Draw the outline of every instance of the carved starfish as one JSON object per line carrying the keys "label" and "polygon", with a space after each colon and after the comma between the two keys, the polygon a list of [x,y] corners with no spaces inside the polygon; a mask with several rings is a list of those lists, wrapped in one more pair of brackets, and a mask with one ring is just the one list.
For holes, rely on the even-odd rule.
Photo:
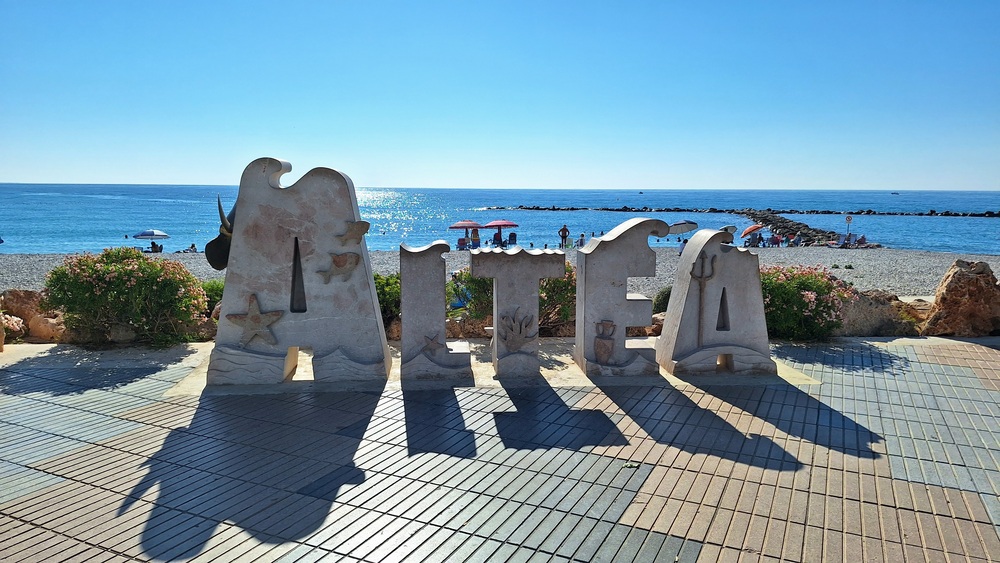
{"label": "carved starfish", "polygon": [[370,223],[366,221],[347,221],[347,231],[343,234],[338,236],[338,238],[343,245],[354,243],[359,245],[363,237],[368,231],[370,227]]}
{"label": "carved starfish", "polygon": [[328,284],[333,276],[344,276],[344,280],[348,279],[353,271],[360,261],[360,255],[355,253],[347,253],[343,254],[329,253],[331,257],[331,267],[327,270],[319,270],[316,272],[323,276],[324,284]]}
{"label": "carved starfish", "polygon": [[432,339],[426,336],[424,337],[425,341],[425,345],[422,350],[422,352],[428,352],[432,355],[435,355],[438,350],[446,347],[446,345],[441,343],[437,341],[438,336],[436,334]]}
{"label": "carved starfish", "polygon": [[244,348],[255,336],[259,336],[273,346],[277,341],[269,327],[283,316],[284,311],[276,311],[261,313],[256,294],[251,294],[249,298],[248,312],[243,314],[227,314],[225,318],[242,327],[243,331],[239,346]]}

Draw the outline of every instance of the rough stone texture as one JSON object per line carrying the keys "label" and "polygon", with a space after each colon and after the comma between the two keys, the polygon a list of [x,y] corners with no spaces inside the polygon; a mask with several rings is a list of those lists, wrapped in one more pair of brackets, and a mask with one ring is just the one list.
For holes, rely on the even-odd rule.
{"label": "rough stone texture", "polygon": [[661,335],[666,315],[665,312],[655,313],[652,316],[652,324],[647,326],[628,327],[627,336],[632,337],[653,337]]}
{"label": "rough stone texture", "polygon": [[904,320],[901,315],[904,305],[897,296],[887,292],[878,290],[869,290],[860,292],[857,299],[845,303],[843,312],[844,318],[842,327],[834,332],[833,336],[917,336],[916,326],[911,322]]}
{"label": "rough stone texture", "polygon": [[471,252],[470,262],[472,276],[494,278],[494,333],[491,344],[496,377],[527,377],[539,375],[538,341],[539,283],[542,278],[565,276],[565,253],[553,250],[526,250],[518,246],[510,250],[492,249],[478,249]]}
{"label": "rough stone texture", "polygon": [[61,313],[49,313],[44,315],[37,315],[30,320],[29,327],[29,334],[32,339],[50,342],[56,342],[61,341],[65,328]]}
{"label": "rough stone texture", "polygon": [[0,297],[0,309],[10,315],[16,316],[22,319],[27,324],[30,320],[41,312],[40,305],[41,297],[41,293],[37,291],[13,289],[9,289],[4,291]]}
{"label": "rough stone texture", "polygon": [[216,344],[208,369],[209,384],[242,383],[279,383],[294,371],[298,348],[312,350],[314,378],[318,381],[387,379],[392,362],[379,309],[365,237],[369,224],[361,220],[353,183],[347,176],[328,168],[313,169],[288,188],[280,186],[280,177],[292,169],[288,163],[264,157],[247,166],[240,183]]}
{"label": "rough stone texture", "polygon": [[404,379],[415,378],[472,377],[471,355],[467,342],[447,342],[444,314],[447,306],[445,293],[446,279],[446,267],[442,254],[450,251],[449,245],[442,239],[424,247],[412,248],[404,244],[400,246],[401,318],[402,316],[400,376]]}
{"label": "rough stone texture", "polygon": [[111,342],[117,344],[127,344],[135,341],[136,337],[136,333],[128,325],[120,324],[116,324],[110,328],[108,337]]}
{"label": "rough stone texture", "polygon": [[777,373],[777,367],[770,355],[757,255],[732,246],[733,236],[728,232],[705,229],[697,232],[690,240],[679,260],[677,280],[674,284],[661,335],[656,342],[656,358],[660,365],[676,376],[724,373]]}
{"label": "rough stone texture", "polygon": [[652,300],[640,294],[627,294],[627,277],[648,277],[656,274],[656,255],[647,243],[650,236],[664,237],[670,234],[670,227],[659,219],[633,218],[617,226],[606,235],[592,239],[577,255],[577,292],[574,359],[584,372],[590,375],[657,375],[659,368],[655,361],[655,349],[647,346],[626,346],[627,327],[650,326],[652,314]]}
{"label": "rough stone texture", "polygon": [[918,326],[926,322],[932,311],[934,304],[923,299],[915,299],[908,302],[904,302],[901,307],[901,313],[906,316],[914,319]]}
{"label": "rough stone texture", "polygon": [[394,341],[400,341],[402,333],[402,324],[400,318],[394,318],[390,323],[388,327],[386,327],[386,334],[387,340]]}
{"label": "rough stone texture", "polygon": [[11,341],[21,338],[27,334],[28,326],[20,317],[18,317],[4,313],[0,313],[2,316],[0,324],[4,326],[5,334],[3,335],[3,339]]}
{"label": "rough stone texture", "polygon": [[921,334],[927,336],[941,336],[976,337],[1000,333],[1000,287],[994,274],[986,262],[968,262],[957,259],[944,276],[936,292],[934,305],[927,321],[921,329]]}
{"label": "rough stone texture", "polygon": [[214,339],[217,332],[217,322],[209,317],[201,316],[194,320],[191,324],[186,327],[186,332],[197,341],[205,342]]}
{"label": "rough stone texture", "polygon": [[463,338],[467,339],[474,338],[488,338],[492,335],[485,329],[492,326],[492,316],[490,315],[483,319],[474,319],[468,315],[463,315],[458,317],[448,319],[446,322],[446,330],[447,338]]}

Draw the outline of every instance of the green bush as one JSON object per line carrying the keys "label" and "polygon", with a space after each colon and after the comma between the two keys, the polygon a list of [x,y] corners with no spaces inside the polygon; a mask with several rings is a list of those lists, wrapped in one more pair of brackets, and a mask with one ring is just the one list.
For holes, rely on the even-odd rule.
{"label": "green bush", "polygon": [[215,279],[202,282],[202,288],[206,295],[207,299],[206,309],[209,315],[211,314],[217,304],[221,301],[224,290],[224,281],[221,279]]}
{"label": "green bush", "polygon": [[79,331],[96,341],[109,341],[112,329],[117,326],[126,326],[136,333],[136,341],[164,346],[188,340],[187,327],[205,311],[207,298],[199,282],[180,262],[146,257],[139,251],[132,248],[115,248],[106,250],[99,255],[87,254],[67,257],[63,265],[52,270],[46,278],[43,307],[64,310],[66,326]]}
{"label": "green bush", "polygon": [[856,295],[852,288],[822,268],[791,266],[773,266],[761,268],[761,280],[768,333],[770,337],[798,340],[816,340],[828,338],[831,333],[842,325],[842,302],[855,299]]}
{"label": "green bush", "polygon": [[565,262],[565,275],[560,278],[543,278],[539,285],[539,329],[550,329],[567,322],[575,318],[576,302],[576,276],[575,269],[569,262]]}
{"label": "green bush", "polygon": [[400,274],[396,273],[384,276],[378,273],[374,273],[375,286],[384,326],[388,327],[391,322],[400,315],[401,309],[401,297]]}
{"label": "green bush", "polygon": [[658,313],[665,312],[668,306],[672,290],[672,286],[666,286],[660,290],[655,296],[652,303],[653,308],[652,313]]}
{"label": "green bush", "polygon": [[[546,278],[541,281],[539,287],[539,328],[551,328],[565,323],[574,317],[576,297],[576,280],[575,269],[568,261],[565,265],[565,275],[560,278]],[[464,303],[464,308],[472,318],[482,319],[493,313],[493,280],[489,278],[481,278],[473,277],[468,269],[465,268],[454,273],[447,285],[447,294],[449,302],[454,303],[459,302]]]}
{"label": "green bush", "polygon": [[450,302],[464,302],[464,308],[473,319],[483,319],[493,313],[493,278],[481,278],[472,276],[468,268],[464,268],[454,273],[451,281],[447,283],[446,293]]}

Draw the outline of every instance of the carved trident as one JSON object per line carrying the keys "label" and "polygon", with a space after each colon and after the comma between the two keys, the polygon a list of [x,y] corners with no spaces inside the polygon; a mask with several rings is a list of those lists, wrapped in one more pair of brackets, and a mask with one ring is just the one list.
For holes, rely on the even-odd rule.
{"label": "carved trident", "polygon": [[[716,255],[712,255],[711,260],[708,266],[708,270],[706,273],[706,264],[707,256],[703,249],[692,266],[691,277],[698,282],[699,288],[699,311],[698,326],[697,345],[700,349],[703,345],[704,306],[705,287],[707,282],[713,278],[715,274],[714,267],[716,259]],[[700,273],[694,273],[700,264]]]}

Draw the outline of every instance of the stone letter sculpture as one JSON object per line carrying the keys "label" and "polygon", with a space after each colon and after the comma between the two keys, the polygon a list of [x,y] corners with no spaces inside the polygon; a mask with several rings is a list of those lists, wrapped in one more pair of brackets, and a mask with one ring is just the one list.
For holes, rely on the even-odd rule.
{"label": "stone letter sculpture", "polygon": [[299,347],[312,349],[315,381],[386,379],[392,366],[377,298],[365,238],[369,223],[361,221],[353,183],[345,174],[324,167],[311,170],[292,186],[282,188],[279,178],[292,168],[287,162],[262,157],[246,167],[241,180],[236,206],[239,210],[229,222],[231,244],[217,336],[208,371],[208,384],[280,383],[293,373]]}
{"label": "stone letter sculpture", "polygon": [[641,294],[627,294],[627,277],[655,276],[656,254],[648,245],[649,236],[668,236],[671,227],[661,220],[635,217],[619,225],[605,235],[593,239],[577,253],[577,294],[574,360],[587,375],[658,375],[659,367],[655,360],[655,349],[643,340],[626,341],[626,326],[649,326],[652,321],[652,301]]}
{"label": "stone letter sculpture", "polygon": [[730,245],[734,237],[728,232],[705,229],[698,232],[691,238],[680,259],[662,333],[656,343],[656,358],[659,364],[676,376],[707,374],[777,374],[777,366],[770,356],[757,255]]}
{"label": "stone letter sculpture", "polygon": [[494,333],[491,344],[496,377],[526,377],[540,374],[538,343],[539,281],[544,278],[565,276],[565,256],[563,252],[551,250],[525,250],[519,246],[509,250],[495,249],[479,249],[471,251],[471,275],[479,277],[494,278],[494,302],[493,315]]}
{"label": "stone letter sculpture", "polygon": [[468,378],[472,376],[471,356],[468,342],[445,343],[445,316],[447,303],[445,298],[446,270],[442,253],[451,251],[449,245],[444,240],[438,240],[427,246],[414,249],[405,244],[400,244],[401,318],[401,339],[402,359],[400,369],[401,378]]}

